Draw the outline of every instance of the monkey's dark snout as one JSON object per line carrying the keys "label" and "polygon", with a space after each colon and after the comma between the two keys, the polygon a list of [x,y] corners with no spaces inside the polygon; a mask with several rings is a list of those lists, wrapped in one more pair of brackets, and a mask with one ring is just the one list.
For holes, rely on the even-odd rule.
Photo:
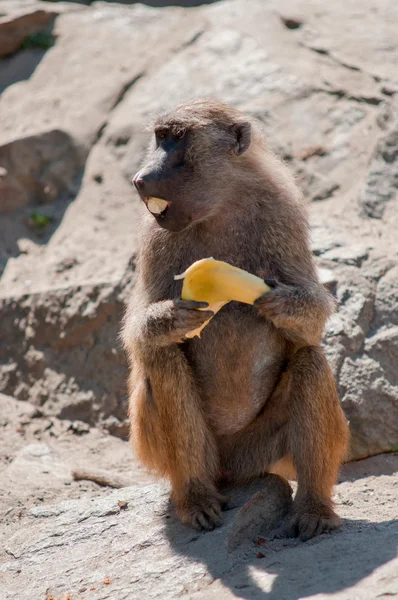
{"label": "monkey's dark snout", "polygon": [[141,199],[145,200],[149,197],[157,197],[159,194],[159,179],[156,173],[151,172],[147,173],[143,173],[140,170],[134,177],[132,181],[135,187],[141,198]]}
{"label": "monkey's dark snout", "polygon": [[136,188],[139,193],[145,186],[145,182],[140,173],[139,171],[134,177],[133,176],[132,182]]}

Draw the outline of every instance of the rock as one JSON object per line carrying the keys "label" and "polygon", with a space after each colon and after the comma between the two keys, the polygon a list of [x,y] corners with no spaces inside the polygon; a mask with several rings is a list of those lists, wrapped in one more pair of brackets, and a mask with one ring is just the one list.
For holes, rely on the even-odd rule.
{"label": "rock", "polygon": [[34,10],[21,14],[14,14],[11,16],[7,16],[0,18],[0,58],[6,56],[19,50],[22,44],[27,37],[40,31],[52,24],[58,13],[47,10]]}
{"label": "rock", "polygon": [[[122,100],[124,96],[148,69],[164,59],[194,34],[198,23],[178,9],[165,11],[159,21],[157,11],[141,5],[132,7],[113,6],[99,3],[96,8],[65,12],[57,18],[53,33],[57,40],[55,46],[44,55],[30,78],[7,88],[2,95],[0,123],[1,127],[0,143],[58,128],[73,136],[78,147],[84,147],[88,151],[102,133],[109,114]],[[110,37],[113,41],[111,51],[98,52],[98,48],[108,47]],[[174,30],[174,36],[164,36],[164,29]],[[91,36],[95,22],[95,37]],[[77,4],[69,4],[72,8]]]}
{"label": "rock", "polygon": [[265,489],[254,494],[252,498],[241,508],[240,508],[228,529],[227,540],[227,548],[229,553],[236,551],[243,543],[252,542],[260,535],[268,536],[278,528],[291,505],[292,501],[292,490],[286,481],[277,476],[270,475],[265,478],[264,485]]}
{"label": "rock", "polygon": [[[0,379],[0,390],[19,399],[0,394],[0,520],[0,600],[42,598],[199,598],[369,598],[398,596],[396,498],[398,464],[398,311],[397,96],[397,3],[391,0],[370,0],[321,3],[310,0],[251,0],[227,0],[189,9],[99,2],[47,2],[36,0],[2,0],[0,10]],[[128,433],[125,357],[118,340],[124,305],[134,285],[136,243],[142,206],[129,182],[147,147],[146,123],[153,112],[193,96],[213,95],[262,120],[271,147],[290,165],[302,188],[309,207],[312,245],[322,283],[334,293],[339,308],[327,324],[323,344],[337,381],[339,394],[351,428],[350,460],[375,455],[343,466],[334,499],[344,524],[341,532],[302,544],[296,540],[272,540],[272,533],[292,500],[289,485],[271,476],[224,492],[232,495],[236,507],[225,513],[224,526],[206,535],[184,527],[176,519],[167,484],[154,484],[123,439]],[[44,29],[46,34],[39,49],[30,35]]]}
{"label": "rock", "polygon": [[[293,589],[295,597],[340,598],[372,598],[381,593],[393,596],[398,590],[396,546],[398,532],[394,491],[397,481],[398,456],[391,456],[385,461],[370,460],[351,467],[343,476],[336,493],[337,508],[345,519],[342,531],[305,543],[294,540],[274,540],[260,532],[268,511],[273,515],[289,498],[285,488],[274,487],[274,478],[230,490],[238,506],[224,513],[224,525],[212,532],[200,533],[179,523],[168,500],[168,487],[162,484],[132,487],[114,491],[107,495],[31,507],[23,518],[22,525],[5,543],[7,554],[1,564],[2,590],[8,600],[22,600],[49,595],[59,599],[64,594],[76,595],[83,587],[90,591],[90,599],[111,598],[115,600],[138,598],[231,598],[238,596],[252,597],[291,598]],[[377,476],[383,473],[390,475],[384,478],[376,499],[374,488]],[[251,531],[244,532],[244,522],[250,526]],[[261,518],[261,496],[264,510]]]}
{"label": "rock", "polygon": [[129,419],[125,418],[122,422],[114,416],[112,415],[105,419],[102,423],[103,428],[107,431],[112,435],[118,437],[122,439],[128,439],[129,435],[130,424]]}
{"label": "rock", "polygon": [[334,293],[336,289],[337,284],[337,280],[336,276],[331,269],[319,268],[318,271],[319,279],[322,284],[331,292]]}
{"label": "rock", "polygon": [[[325,350],[333,369],[338,382],[338,388],[344,410],[349,421],[351,434],[350,459],[356,459],[391,450],[397,444],[398,434],[397,424],[398,412],[398,383],[395,366],[397,341],[396,336],[396,326],[392,314],[396,305],[394,293],[396,267],[388,270],[378,283],[358,276],[359,269],[355,267],[343,267],[336,272],[339,307],[338,311],[329,321],[325,339]],[[361,269],[366,273],[366,267]]]}
{"label": "rock", "polygon": [[36,295],[0,299],[3,332],[0,348],[0,361],[6,367],[0,368],[0,390],[7,394],[14,393],[18,399],[28,400],[40,407],[48,414],[67,419],[85,421],[91,424],[98,423],[112,415],[123,421],[126,414],[126,374],[125,358],[117,341],[124,307],[124,298],[129,288],[123,280],[117,283],[61,289]]}
{"label": "rock", "polygon": [[0,164],[6,174],[0,178],[0,213],[17,209],[25,206],[30,203],[41,204],[51,203],[63,193],[72,189],[73,183],[84,163],[80,159],[78,150],[75,145],[73,139],[62,131],[54,130],[38,135],[15,140],[0,146]]}
{"label": "rock", "polygon": [[375,318],[375,327],[388,327],[391,325],[398,325],[398,316],[397,312],[398,306],[398,263],[388,270],[380,279],[377,285],[376,291],[375,306],[376,313]]}
{"label": "rock", "polygon": [[359,357],[346,357],[340,370],[339,385],[342,395],[343,406],[350,423],[351,439],[350,457],[357,459],[382,452],[390,451],[396,447],[398,438],[396,425],[398,416],[398,387],[396,379],[391,381],[388,377],[384,356],[381,364],[366,354]]}
{"label": "rock", "polygon": [[360,195],[359,201],[362,211],[366,216],[379,219],[382,218],[388,203],[397,201],[398,185],[398,118],[397,116],[395,127],[391,130],[380,140],[375,150],[371,160],[367,177]]}
{"label": "rock", "polygon": [[340,247],[336,247],[323,253],[322,258],[346,264],[360,267],[363,261],[368,258],[369,254],[369,249],[366,245],[360,244],[355,245]]}
{"label": "rock", "polygon": [[[148,140],[143,128],[152,112],[192,96],[215,95],[262,120],[271,145],[287,161],[300,180],[310,205],[313,249],[323,281],[336,296],[340,307],[327,326],[324,343],[353,432],[352,459],[388,449],[394,436],[394,422],[384,424],[373,415],[379,402],[382,411],[396,411],[396,384],[391,373],[391,355],[395,357],[396,295],[396,241],[395,164],[396,98],[392,92],[396,86],[396,44],[391,20],[395,9],[388,0],[341,7],[337,2],[316,10],[306,2],[252,0],[250,12],[243,0],[234,0],[193,9],[114,5],[98,2],[86,7],[54,2],[54,10],[60,11],[53,30],[55,46],[36,57],[27,76],[7,87],[1,97],[0,138],[2,156],[0,186],[3,211],[0,222],[0,308],[3,336],[0,345],[0,390],[34,403],[48,416],[103,426],[114,435],[127,436],[125,357],[117,342],[124,303],[132,289],[139,216],[143,209],[128,181],[139,165]],[[32,0],[4,3],[7,16],[40,9],[43,3]],[[372,38],[375,18],[385,32],[385,45],[376,48]],[[2,63],[6,70],[15,71],[17,54]]]}
{"label": "rock", "polygon": [[42,443],[25,445],[8,468],[5,474],[6,480],[14,484],[18,483],[23,486],[38,485],[40,479],[45,479],[47,486],[52,476],[64,481],[70,481],[71,477],[71,471],[64,462],[62,462],[56,452],[47,445]]}

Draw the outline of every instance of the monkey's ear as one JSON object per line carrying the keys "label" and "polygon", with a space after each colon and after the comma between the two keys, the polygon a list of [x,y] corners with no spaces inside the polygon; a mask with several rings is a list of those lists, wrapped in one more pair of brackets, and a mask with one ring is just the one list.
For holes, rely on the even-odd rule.
{"label": "monkey's ear", "polygon": [[234,146],[234,153],[237,155],[241,155],[249,148],[251,139],[251,125],[248,121],[243,123],[235,124],[233,128],[236,139]]}

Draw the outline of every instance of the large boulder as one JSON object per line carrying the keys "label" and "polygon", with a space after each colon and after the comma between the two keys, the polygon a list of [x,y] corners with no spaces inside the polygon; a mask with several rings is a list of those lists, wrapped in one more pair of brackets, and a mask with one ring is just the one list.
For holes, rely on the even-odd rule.
{"label": "large boulder", "polygon": [[11,54],[19,50],[25,40],[30,36],[38,33],[52,24],[57,14],[56,12],[39,9],[16,14],[8,15],[0,17],[0,58]]}
{"label": "large boulder", "polygon": [[[0,222],[0,314],[4,333],[0,341],[0,390],[40,406],[50,415],[82,419],[91,424],[100,423],[118,435],[126,435],[126,362],[117,341],[124,306],[134,281],[134,257],[141,206],[128,180],[138,168],[148,140],[143,128],[152,112],[193,96],[212,95],[262,119],[273,148],[289,163],[309,200],[313,250],[326,282],[338,298],[339,310],[328,325],[323,343],[333,368],[352,433],[350,459],[392,450],[398,443],[398,383],[394,368],[397,350],[396,231],[398,224],[397,201],[397,73],[395,66],[397,47],[394,23],[397,7],[393,0],[333,3],[252,0],[249,11],[244,0],[233,0],[190,9],[111,5],[100,2],[78,9],[63,2],[53,30],[55,45],[44,53],[30,77],[6,88],[0,101],[0,208],[4,207]],[[383,29],[383,45],[374,41],[375,20]],[[34,0],[24,2],[31,11]]]}

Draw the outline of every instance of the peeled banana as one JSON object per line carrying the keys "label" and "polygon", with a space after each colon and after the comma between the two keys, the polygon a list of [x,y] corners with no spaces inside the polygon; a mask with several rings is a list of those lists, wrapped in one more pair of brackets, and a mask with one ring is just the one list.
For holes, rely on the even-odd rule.
{"label": "peeled banana", "polygon": [[150,197],[147,202],[147,206],[150,212],[158,215],[165,211],[169,204],[168,202],[162,199],[154,197]]}
{"label": "peeled banana", "polygon": [[[207,302],[209,306],[204,310],[210,310],[216,313],[226,304],[231,301],[237,301],[248,304],[252,304],[270,289],[262,279],[243,270],[224,262],[208,258],[194,262],[183,274],[174,276],[176,280],[184,279],[181,298],[185,300],[193,300]],[[199,328],[188,333],[186,338],[200,337],[201,332],[211,319],[209,319]]]}

